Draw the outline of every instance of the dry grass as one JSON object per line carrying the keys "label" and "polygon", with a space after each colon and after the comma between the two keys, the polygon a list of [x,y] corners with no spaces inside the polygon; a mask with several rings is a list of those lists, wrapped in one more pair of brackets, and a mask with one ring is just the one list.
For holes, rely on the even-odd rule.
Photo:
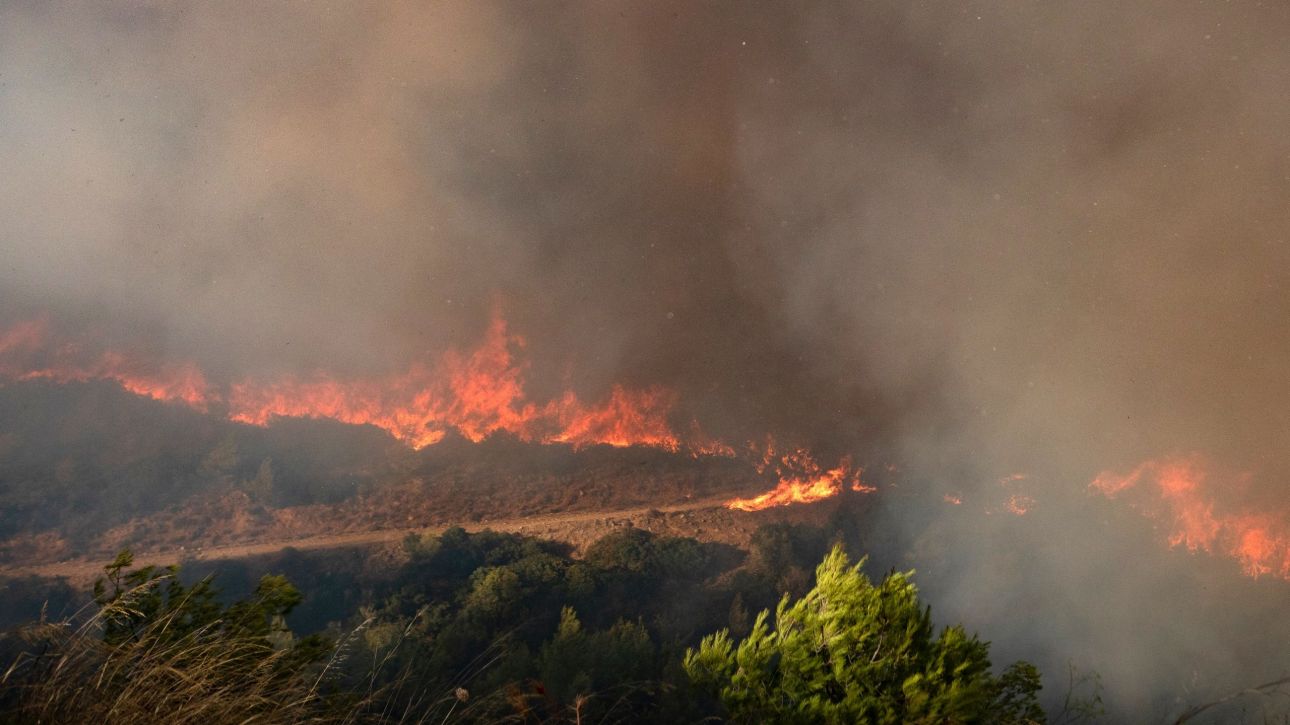
{"label": "dry grass", "polygon": [[24,645],[0,677],[0,692],[6,720],[47,723],[340,723],[365,721],[371,698],[328,691],[329,676],[342,657],[340,652],[324,665],[307,665],[290,646],[275,646],[262,637],[227,632],[218,621],[176,636],[182,629],[177,610],[145,623],[135,636],[114,644],[103,639],[106,623],[137,614],[134,604],[157,579],[127,591],[75,625],[76,616],[60,622],[39,621],[17,632]]}
{"label": "dry grass", "polygon": [[[357,666],[363,635],[372,622],[370,618],[340,638],[326,651],[304,658],[284,633],[257,635],[218,619],[198,628],[184,622],[184,601],[149,619],[140,604],[176,575],[160,574],[60,621],[42,619],[0,639],[0,663],[9,662],[0,674],[0,723],[186,725],[201,723],[366,725],[441,724],[452,722],[522,723],[581,723],[592,698],[609,706],[596,721],[618,722],[631,694],[652,690],[650,683],[631,683],[565,703],[556,702],[542,690],[511,685],[474,696],[466,689],[504,658],[507,636],[502,635],[448,682],[423,668],[415,656],[406,658],[394,674],[388,670],[403,646],[412,640],[424,607],[366,667]],[[142,622],[127,638],[110,636],[115,622]]]}
{"label": "dry grass", "polygon": [[228,633],[220,620],[178,636],[181,607],[146,623],[133,637],[116,644],[104,640],[109,623],[140,614],[134,603],[172,575],[162,575],[124,592],[110,602],[57,622],[42,620],[18,630],[8,651],[18,651],[0,677],[0,723],[184,725],[199,723],[368,725],[516,721],[496,714],[503,694],[472,698],[465,686],[497,662],[502,650],[496,641],[450,683],[423,680],[411,665],[403,668],[382,684],[377,676],[408,639],[423,611],[414,616],[395,642],[374,660],[365,676],[345,671],[371,619],[341,637],[321,661],[302,662],[291,647],[251,635]]}

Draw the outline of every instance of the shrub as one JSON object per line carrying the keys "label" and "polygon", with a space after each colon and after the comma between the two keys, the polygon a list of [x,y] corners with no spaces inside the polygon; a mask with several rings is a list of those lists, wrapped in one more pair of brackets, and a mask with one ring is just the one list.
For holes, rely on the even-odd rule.
{"label": "shrub", "polygon": [[998,679],[991,675],[987,644],[957,626],[947,627],[935,637],[929,609],[922,606],[908,574],[893,573],[875,586],[859,570],[864,561],[852,567],[840,546],[835,546],[818,567],[815,587],[793,603],[786,594],[776,609],[774,630],[768,623],[769,611],[759,613],[748,636],[736,645],[725,629],[703,639],[698,650],[687,650],[683,668],[694,683],[717,697],[735,722],[854,723],[1024,723],[1044,720],[1035,698],[1040,686],[1037,670],[1025,663],[1017,663]]}

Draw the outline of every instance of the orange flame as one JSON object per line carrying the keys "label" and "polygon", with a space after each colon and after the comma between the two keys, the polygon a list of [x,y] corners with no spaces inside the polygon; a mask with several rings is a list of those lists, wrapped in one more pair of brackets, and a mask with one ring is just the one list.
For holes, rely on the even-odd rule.
{"label": "orange flame", "polygon": [[[1026,514],[1036,505],[1036,500],[1031,496],[1021,493],[1016,493],[1009,496],[1003,505],[1004,510],[1014,515],[1021,516]],[[1018,472],[999,478],[999,485],[1006,487],[1011,487],[1029,478],[1028,474]]]}
{"label": "orange flame", "polygon": [[[548,442],[572,443],[576,446],[599,443],[615,446],[645,445],[675,451],[680,448],[680,443],[667,422],[668,415],[677,402],[675,392],[659,387],[633,391],[614,385],[609,400],[600,406],[588,408],[582,405],[572,393],[568,393],[555,405],[554,416],[559,422],[561,432],[548,438]],[[550,415],[552,408],[548,407],[542,415]]]}
{"label": "orange flame", "polygon": [[877,490],[860,482],[861,469],[852,470],[850,458],[843,458],[836,467],[824,471],[808,450],[800,448],[776,457],[773,441],[768,441],[758,472],[774,467],[779,483],[774,489],[751,498],[738,498],[724,503],[725,507],[734,510],[753,511],[799,503],[809,503],[836,496],[848,485],[854,492],[869,493]]}
{"label": "orange flame", "polygon": [[494,432],[507,431],[523,440],[547,443],[567,443],[577,446],[604,444],[620,447],[642,445],[677,451],[683,446],[668,420],[677,402],[675,393],[658,386],[637,391],[614,385],[607,400],[599,405],[587,406],[572,392],[541,406],[527,400],[524,385],[525,366],[514,361],[511,349],[523,349],[524,339],[508,333],[505,321],[495,316],[481,345],[467,356],[453,350],[444,355],[437,367],[414,366],[405,374],[378,381],[340,381],[320,375],[311,380],[288,379],[265,385],[244,382],[233,385],[229,401],[230,417],[245,424],[266,425],[276,416],[326,418],[353,424],[372,424],[418,448],[438,442],[452,428],[476,443]]}
{"label": "orange flame", "polygon": [[[271,380],[245,379],[220,388],[212,387],[194,363],[148,365],[117,352],[88,353],[79,345],[53,342],[44,322],[23,323],[0,332],[0,379],[70,381],[113,380],[132,393],[206,410],[214,403],[234,422],[266,427],[277,417],[317,418],[378,427],[411,446],[421,448],[441,441],[452,429],[476,443],[497,432],[507,432],[524,441],[573,445],[647,446],[699,456],[736,456],[736,451],[724,442],[708,437],[693,420],[687,435],[678,435],[671,423],[679,402],[676,392],[659,386],[634,389],[615,384],[603,401],[588,404],[571,391],[542,404],[529,400],[525,387],[526,363],[516,361],[516,352],[525,348],[525,339],[508,331],[505,321],[496,314],[479,345],[468,353],[448,351],[434,365],[414,364],[398,375],[369,379],[341,379],[324,373]],[[778,481],[776,489],[750,499],[736,499],[727,503],[728,508],[747,511],[829,498],[847,487],[858,492],[872,492],[846,457],[827,471],[803,448],[780,454],[769,437],[763,450],[749,444],[759,473],[773,472]]]}
{"label": "orange flame", "polygon": [[1009,497],[1007,501],[1004,503],[1004,507],[1008,512],[1019,516],[1027,514],[1035,504],[1035,499],[1029,496],[1020,494],[1016,494]]}
{"label": "orange flame", "polygon": [[114,381],[132,393],[157,400],[180,402],[205,411],[211,394],[210,386],[201,371],[192,363],[150,365],[112,350],[89,355],[77,345],[68,343],[52,345],[46,322],[29,320],[0,333],[0,375],[17,380],[48,380],[59,383],[104,380]]}
{"label": "orange flame", "polygon": [[46,379],[56,382],[112,380],[136,395],[181,403],[205,411],[213,401],[223,403],[231,420],[265,427],[276,417],[326,418],[352,424],[373,424],[417,449],[438,442],[452,429],[475,442],[501,430],[526,441],[575,445],[647,446],[702,455],[733,455],[732,449],[703,435],[694,422],[691,436],[683,442],[669,423],[678,402],[675,392],[656,386],[638,390],[615,385],[604,402],[589,405],[570,392],[541,406],[527,399],[524,383],[526,366],[515,361],[513,351],[524,348],[524,339],[508,332],[504,319],[495,315],[481,344],[468,354],[449,350],[435,366],[414,365],[402,374],[380,379],[342,380],[320,373],[308,378],[287,377],[274,381],[243,380],[229,385],[225,395],[214,389],[194,363],[148,365],[115,351],[90,354],[77,344],[53,342],[45,321],[24,322],[0,332],[0,377],[16,380]]}
{"label": "orange flame", "polygon": [[[1229,512],[1221,509],[1211,490],[1213,480],[1202,457],[1194,455],[1145,461],[1127,474],[1103,472],[1092,481],[1089,488],[1111,498],[1137,493],[1135,505],[1152,518],[1165,517],[1168,528],[1167,541],[1171,547],[1184,546],[1190,551],[1213,552],[1236,559],[1246,574],[1255,577],[1270,574],[1290,579],[1290,524],[1285,519],[1262,512]],[[1239,483],[1244,475],[1228,483]]]}

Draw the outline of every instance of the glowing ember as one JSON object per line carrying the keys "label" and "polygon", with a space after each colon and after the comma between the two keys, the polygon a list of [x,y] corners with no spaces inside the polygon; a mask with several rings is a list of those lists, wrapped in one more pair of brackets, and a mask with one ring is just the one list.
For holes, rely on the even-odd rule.
{"label": "glowing ember", "polygon": [[836,496],[848,485],[855,492],[870,493],[877,489],[863,484],[860,479],[862,471],[858,469],[852,470],[850,459],[844,458],[832,469],[824,470],[807,450],[799,449],[777,456],[772,442],[768,442],[761,464],[758,468],[760,473],[773,468],[778,479],[778,485],[773,489],[752,498],[731,500],[723,504],[731,510],[753,511],[799,503],[809,503]]}
{"label": "glowing ember", "polygon": [[1241,476],[1230,477],[1221,484],[1215,485],[1200,455],[1145,461],[1127,474],[1103,472],[1090,484],[1090,488],[1110,498],[1133,496],[1133,504],[1151,518],[1162,519],[1168,529],[1167,538],[1170,547],[1184,546],[1191,551],[1212,552],[1235,558],[1247,575],[1255,577],[1268,574],[1290,579],[1290,524],[1282,517],[1276,517],[1263,512],[1227,511],[1222,509],[1215,495],[1229,492],[1232,485],[1241,482]]}
{"label": "glowing ember", "polygon": [[1026,514],[1035,504],[1035,499],[1029,496],[1017,494],[1009,497],[1004,506],[1008,512],[1018,516]]}
{"label": "glowing ember", "polygon": [[[1009,496],[1003,505],[1004,511],[1019,516],[1027,514],[1034,506],[1036,502],[1032,496],[1016,493]],[[999,479],[999,485],[1006,487],[1011,487],[1028,479],[1028,475],[1024,473],[1014,473]]]}
{"label": "glowing ember", "polygon": [[961,497],[958,495],[950,494],[946,494],[942,497],[944,501],[952,505],[962,505],[963,502]]}

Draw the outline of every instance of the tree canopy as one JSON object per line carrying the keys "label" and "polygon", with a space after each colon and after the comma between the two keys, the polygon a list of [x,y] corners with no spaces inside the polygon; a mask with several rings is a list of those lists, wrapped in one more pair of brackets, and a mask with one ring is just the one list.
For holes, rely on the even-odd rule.
{"label": "tree canopy", "polygon": [[776,608],[773,629],[768,622],[770,611],[761,611],[746,638],[736,644],[726,629],[703,638],[698,649],[687,650],[683,666],[691,679],[719,699],[733,722],[838,723],[1027,723],[1045,720],[1036,698],[1040,675],[1032,665],[1019,661],[998,678],[990,672],[989,645],[955,625],[935,633],[929,608],[921,605],[910,573],[892,573],[875,586],[861,571],[864,561],[852,566],[841,546],[835,546],[817,569],[815,587],[794,602],[786,594]]}

